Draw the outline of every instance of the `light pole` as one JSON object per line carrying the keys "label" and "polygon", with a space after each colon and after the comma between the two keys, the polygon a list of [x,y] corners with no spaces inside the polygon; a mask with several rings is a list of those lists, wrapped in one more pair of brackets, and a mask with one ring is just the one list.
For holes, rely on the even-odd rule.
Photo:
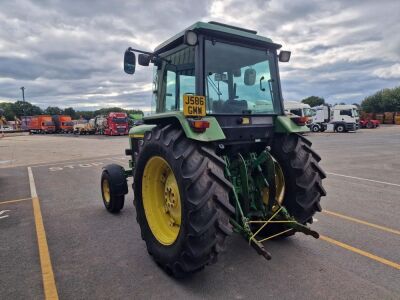
{"label": "light pole", "polygon": [[20,89],[22,90],[22,94],[23,102],[25,102],[25,98],[24,93],[25,87],[21,87]]}
{"label": "light pole", "polygon": [[23,113],[24,117],[25,115],[25,105],[24,107],[25,101],[25,94],[24,96],[25,87],[22,86],[20,89],[22,90],[22,94],[23,102],[24,103],[22,107]]}

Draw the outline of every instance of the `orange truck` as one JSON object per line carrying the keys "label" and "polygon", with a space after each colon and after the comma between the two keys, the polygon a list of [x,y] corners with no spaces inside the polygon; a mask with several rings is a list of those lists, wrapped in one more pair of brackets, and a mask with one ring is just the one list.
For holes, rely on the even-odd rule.
{"label": "orange truck", "polygon": [[32,117],[29,125],[28,126],[29,131],[32,133],[54,133],[55,131],[55,125],[50,115],[37,115]]}
{"label": "orange truck", "polygon": [[55,127],[55,131],[58,133],[73,133],[73,125],[74,125],[70,116],[66,115],[54,115],[52,116]]}

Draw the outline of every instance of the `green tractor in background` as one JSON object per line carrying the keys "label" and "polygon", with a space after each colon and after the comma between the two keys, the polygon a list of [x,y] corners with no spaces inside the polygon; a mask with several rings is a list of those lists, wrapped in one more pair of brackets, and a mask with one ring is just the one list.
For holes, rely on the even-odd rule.
{"label": "green tractor in background", "polygon": [[154,65],[153,96],[154,101],[153,114],[143,118],[143,124],[132,128],[129,133],[130,147],[125,153],[130,156],[130,169],[125,169],[117,164],[108,165],[104,168],[101,179],[101,188],[104,205],[109,212],[116,213],[122,209],[125,196],[128,192],[127,178],[133,176],[134,203],[142,237],[150,254],[161,267],[173,276],[181,277],[202,269],[206,265],[216,261],[218,255],[224,248],[224,240],[233,231],[238,232],[265,258],[270,259],[272,255],[263,247],[263,242],[278,237],[287,237],[299,231],[317,238],[318,234],[305,224],[312,223],[314,212],[321,211],[320,197],[327,195],[322,185],[325,174],[318,164],[320,157],[311,147],[311,143],[300,134],[309,131],[302,119],[285,116],[277,61],[289,62],[290,52],[277,50],[282,47],[254,31],[214,22],[206,23],[198,22],[163,43],[152,52],[127,48],[124,59],[124,71],[134,75],[137,53],[140,66]]}

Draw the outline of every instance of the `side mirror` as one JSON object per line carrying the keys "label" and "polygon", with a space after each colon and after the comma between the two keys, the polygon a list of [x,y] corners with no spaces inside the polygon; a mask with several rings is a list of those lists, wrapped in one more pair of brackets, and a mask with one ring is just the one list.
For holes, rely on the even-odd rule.
{"label": "side mirror", "polygon": [[286,51],[282,50],[281,52],[280,50],[279,57],[279,61],[282,62],[288,62],[290,60],[291,52],[292,51]]}
{"label": "side mirror", "polygon": [[125,73],[130,74],[132,74],[131,75],[135,73],[135,69],[136,59],[135,53],[130,50],[130,48],[129,48],[125,51],[124,58],[124,69]]}
{"label": "side mirror", "polygon": [[144,66],[149,66],[149,64],[151,60],[151,56],[147,54],[139,54],[138,57],[138,61],[139,65]]}
{"label": "side mirror", "polygon": [[251,86],[255,84],[256,78],[256,73],[255,69],[249,68],[250,69],[246,69],[244,75],[244,84],[248,86]]}

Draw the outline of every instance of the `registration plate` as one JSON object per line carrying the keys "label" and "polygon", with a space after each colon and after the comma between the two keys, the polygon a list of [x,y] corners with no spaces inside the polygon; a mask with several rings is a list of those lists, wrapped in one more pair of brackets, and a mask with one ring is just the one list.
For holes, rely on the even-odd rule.
{"label": "registration plate", "polygon": [[206,103],[205,96],[199,96],[187,94],[183,96],[183,110],[184,116],[198,117],[202,117],[206,115]]}

